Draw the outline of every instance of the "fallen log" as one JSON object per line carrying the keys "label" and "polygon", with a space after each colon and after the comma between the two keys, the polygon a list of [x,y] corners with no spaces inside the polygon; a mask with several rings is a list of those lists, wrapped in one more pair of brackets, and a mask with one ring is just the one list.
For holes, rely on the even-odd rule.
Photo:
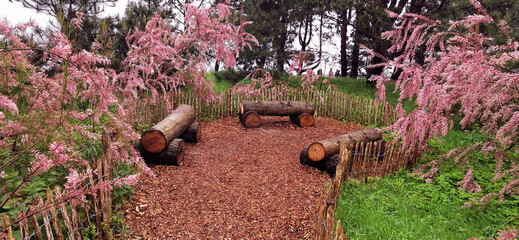
{"label": "fallen log", "polygon": [[314,126],[314,120],[313,115],[315,110],[313,105],[311,102],[295,101],[242,101],[239,105],[239,115],[241,123],[246,127],[259,127],[261,122],[260,115],[277,116],[290,116],[290,120],[294,123],[302,127]]}
{"label": "fallen log", "polygon": [[183,139],[187,142],[192,143],[198,143],[201,139],[201,126],[200,122],[194,122],[178,137],[182,139]]}
{"label": "fallen log", "polygon": [[242,101],[239,105],[239,113],[242,114],[249,111],[253,111],[261,115],[279,116],[283,116],[298,115],[304,113],[309,113],[313,115],[315,110],[313,104],[314,103],[303,101]]}
{"label": "fallen log", "polygon": [[136,150],[139,151],[146,163],[166,165],[174,165],[178,166],[182,164],[184,160],[184,156],[185,140],[177,138],[172,141],[165,150],[157,154],[153,154],[148,152],[144,149],[140,143],[136,143],[135,146]]}
{"label": "fallen log", "polygon": [[239,116],[240,121],[244,127],[251,128],[259,127],[261,123],[261,121],[260,117],[258,113],[254,111],[247,111],[243,113],[238,114],[240,115]]}
{"label": "fallen log", "polygon": [[301,113],[303,114],[294,115],[290,115],[290,118],[291,122],[301,127],[308,127],[313,126],[315,122],[312,114],[308,113]]}
{"label": "fallen log", "polygon": [[314,161],[320,161],[331,156],[340,152],[340,146],[341,142],[348,144],[354,141],[357,142],[363,142],[376,141],[382,138],[382,133],[379,129],[373,128],[369,128],[362,130],[345,134],[337,137],[319,141],[313,143],[309,145],[308,150],[308,158]]}
{"label": "fallen log", "polygon": [[308,145],[301,151],[300,156],[300,163],[306,165],[320,169],[319,168],[320,162],[312,161],[308,156],[308,147],[311,145]]}
{"label": "fallen log", "polygon": [[189,105],[180,105],[179,107],[170,113],[167,117],[157,124],[148,130],[141,136],[140,143],[144,150],[150,153],[159,153],[164,151],[173,140],[179,136],[194,122],[195,118],[195,112],[193,107]]}

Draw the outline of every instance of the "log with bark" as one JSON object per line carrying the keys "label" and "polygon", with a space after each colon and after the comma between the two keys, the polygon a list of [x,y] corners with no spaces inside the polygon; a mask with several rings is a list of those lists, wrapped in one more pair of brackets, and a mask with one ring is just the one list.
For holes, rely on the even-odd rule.
{"label": "log with bark", "polygon": [[178,166],[182,164],[184,160],[184,156],[185,140],[177,138],[170,143],[165,150],[157,154],[150,153],[144,149],[140,143],[136,143],[135,146],[136,150],[139,151],[146,163],[152,164],[174,165]]}
{"label": "log with bark", "polygon": [[319,141],[314,143],[310,144],[307,151],[308,153],[308,158],[314,161],[320,161],[331,156],[340,152],[340,146],[341,142],[348,144],[354,141],[357,142],[363,142],[376,141],[382,138],[382,133],[379,129],[373,128],[368,128],[363,130],[362,130],[345,134],[337,137]]}
{"label": "log with bark", "polygon": [[261,119],[258,113],[254,111],[246,111],[248,112],[240,113],[239,116],[240,121],[244,127],[251,128],[259,127],[261,122]]}
{"label": "log with bark", "polygon": [[194,122],[178,137],[182,139],[183,139],[187,142],[192,143],[198,143],[201,139],[201,126],[200,122]]}
{"label": "log with bark", "polygon": [[314,124],[313,116],[315,109],[311,102],[301,101],[242,101],[239,105],[239,112],[240,120],[245,127],[258,127],[261,121],[259,115],[280,116],[290,116],[291,121],[296,124],[303,127],[310,126]]}
{"label": "log with bark", "polygon": [[164,151],[170,144],[173,140],[178,137],[194,122],[195,118],[195,112],[193,107],[189,105],[180,105],[179,107],[170,113],[167,117],[157,124],[150,129],[145,132],[141,137],[140,143],[144,150],[150,153],[159,153]]}
{"label": "log with bark", "polygon": [[291,122],[301,127],[308,127],[313,126],[315,122],[312,114],[308,113],[301,113],[303,114],[298,114],[290,115],[290,118]]}

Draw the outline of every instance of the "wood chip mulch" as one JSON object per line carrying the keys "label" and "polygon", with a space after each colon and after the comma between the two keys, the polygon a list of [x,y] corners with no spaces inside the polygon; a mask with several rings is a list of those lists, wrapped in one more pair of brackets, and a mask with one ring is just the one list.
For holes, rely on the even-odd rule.
{"label": "wood chip mulch", "polygon": [[157,177],[144,177],[135,188],[135,193],[132,199],[124,208],[125,220],[131,232],[129,237],[139,239],[308,239],[312,237],[316,216],[318,199],[330,176],[317,170],[299,163],[299,155],[304,146],[315,141],[333,137],[362,129],[362,126],[326,118],[317,117],[315,127],[301,128],[291,123],[287,117],[262,117],[262,125],[258,128],[246,129],[240,125],[238,118],[234,117],[214,121],[202,124],[202,139],[200,143],[187,147],[183,166],[151,166]]}

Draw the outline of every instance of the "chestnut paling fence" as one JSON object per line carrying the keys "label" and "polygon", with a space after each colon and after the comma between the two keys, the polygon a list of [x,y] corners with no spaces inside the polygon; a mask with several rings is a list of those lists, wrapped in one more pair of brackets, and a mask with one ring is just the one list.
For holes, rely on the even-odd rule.
{"label": "chestnut paling fence", "polygon": [[[47,189],[46,198],[36,197],[34,202],[25,210],[20,210],[15,216],[10,216],[6,213],[1,215],[0,224],[0,239],[50,239],[69,239],[73,240],[88,239],[113,239],[110,223],[112,212],[112,190],[108,188],[99,189],[94,193],[89,193],[86,197],[86,201],[81,201],[77,198],[62,198],[62,188],[57,187],[54,189]],[[82,182],[84,189],[95,184],[101,184],[112,179],[114,158],[109,146],[112,138],[109,134],[103,134],[103,143],[104,153],[101,158],[89,167],[97,171],[97,179],[91,176]]]}
{"label": "chestnut paling fence", "polygon": [[399,142],[391,141],[384,144],[380,144],[376,142],[362,142],[350,145],[341,144],[341,159],[337,167],[336,174],[329,186],[325,188],[319,200],[314,239],[320,240],[337,239],[335,240],[348,239],[344,233],[344,229],[340,220],[335,223],[335,212],[338,200],[340,197],[343,183],[349,179],[357,179],[367,181],[368,177],[383,177],[402,168],[409,168],[415,165],[421,156],[416,151],[402,148]]}
{"label": "chestnut paling fence", "polygon": [[[330,90],[320,91],[313,89],[289,89],[281,87],[260,90],[258,94],[250,96],[231,89],[223,92],[218,99],[208,102],[201,97],[189,92],[170,92],[166,94],[167,101],[159,99],[155,102],[150,98],[141,99],[139,106],[136,110],[128,114],[128,121],[137,126],[149,126],[163,119],[171,110],[182,104],[189,104],[195,107],[197,119],[206,120],[237,116],[240,101],[251,100],[310,101],[314,103],[316,115],[369,125],[388,126],[395,122],[397,118],[394,108],[386,102],[349,95]],[[110,220],[112,213],[112,192],[106,189],[87,196],[86,202],[75,199],[60,199],[61,189],[57,188],[53,190],[48,189],[46,198],[37,198],[33,205],[13,216],[4,213],[0,221],[0,239],[112,239]],[[342,156],[336,175],[330,189],[325,190],[319,204],[319,211],[316,220],[316,239],[329,239],[333,237],[335,207],[343,181],[349,178],[366,179],[371,176],[382,176],[400,168],[414,164],[418,156],[408,151],[403,151],[397,143],[386,143],[383,154],[380,146],[375,143],[359,143],[351,149],[342,148],[341,152]],[[99,179],[88,179],[84,182],[85,186],[100,182],[112,180],[112,171],[113,157],[108,146],[111,138],[108,134],[103,134],[104,155],[91,167],[98,172]],[[336,232],[338,237],[344,236],[339,221]]]}
{"label": "chestnut paling fence", "polygon": [[385,101],[380,101],[346,94],[333,90],[319,91],[314,89],[286,88],[280,86],[267,89],[262,89],[258,94],[252,95],[248,95],[232,89],[227,90],[221,94],[218,99],[208,102],[202,97],[190,92],[169,92],[165,97],[167,101],[158,99],[154,103],[151,98],[142,100],[139,108],[129,115],[134,123],[149,125],[156,123],[165,117],[171,110],[182,104],[187,104],[191,105],[195,108],[197,119],[217,119],[237,115],[239,103],[246,100],[251,101],[260,100],[277,101],[281,100],[286,101],[308,101],[313,102],[317,115],[367,125],[388,126],[392,124],[397,120],[397,116],[394,107]]}

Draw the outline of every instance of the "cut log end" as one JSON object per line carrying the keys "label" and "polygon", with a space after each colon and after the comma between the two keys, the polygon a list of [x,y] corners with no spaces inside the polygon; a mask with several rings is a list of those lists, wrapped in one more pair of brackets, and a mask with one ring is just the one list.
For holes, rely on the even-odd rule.
{"label": "cut log end", "polygon": [[259,127],[261,122],[261,119],[258,113],[254,111],[248,111],[240,115],[240,120],[244,127],[251,128]]}
{"label": "cut log end", "polygon": [[324,159],[325,157],[325,152],[326,154],[325,148],[321,143],[317,142],[312,144],[308,147],[308,157],[313,161],[320,161]]}
{"label": "cut log end", "polygon": [[167,146],[167,140],[163,133],[161,131],[153,130],[147,130],[141,137],[140,141],[141,145],[144,149],[145,150],[150,153],[159,153],[165,150]]}
{"label": "cut log end", "polygon": [[146,163],[156,164],[171,165],[182,165],[184,161],[184,157],[185,141],[182,139],[174,139],[163,152],[156,154],[152,154],[144,150],[140,143],[135,144],[135,149],[140,152],[141,156],[142,156]]}
{"label": "cut log end", "polygon": [[192,143],[196,143],[200,142],[202,134],[201,133],[201,126],[200,122],[194,122],[186,129],[183,134],[178,137],[182,139],[183,139],[187,142]]}
{"label": "cut log end", "polygon": [[303,114],[294,115],[290,115],[290,120],[295,124],[301,127],[309,127],[314,125],[315,123],[315,121],[313,115],[309,113],[301,113]]}

